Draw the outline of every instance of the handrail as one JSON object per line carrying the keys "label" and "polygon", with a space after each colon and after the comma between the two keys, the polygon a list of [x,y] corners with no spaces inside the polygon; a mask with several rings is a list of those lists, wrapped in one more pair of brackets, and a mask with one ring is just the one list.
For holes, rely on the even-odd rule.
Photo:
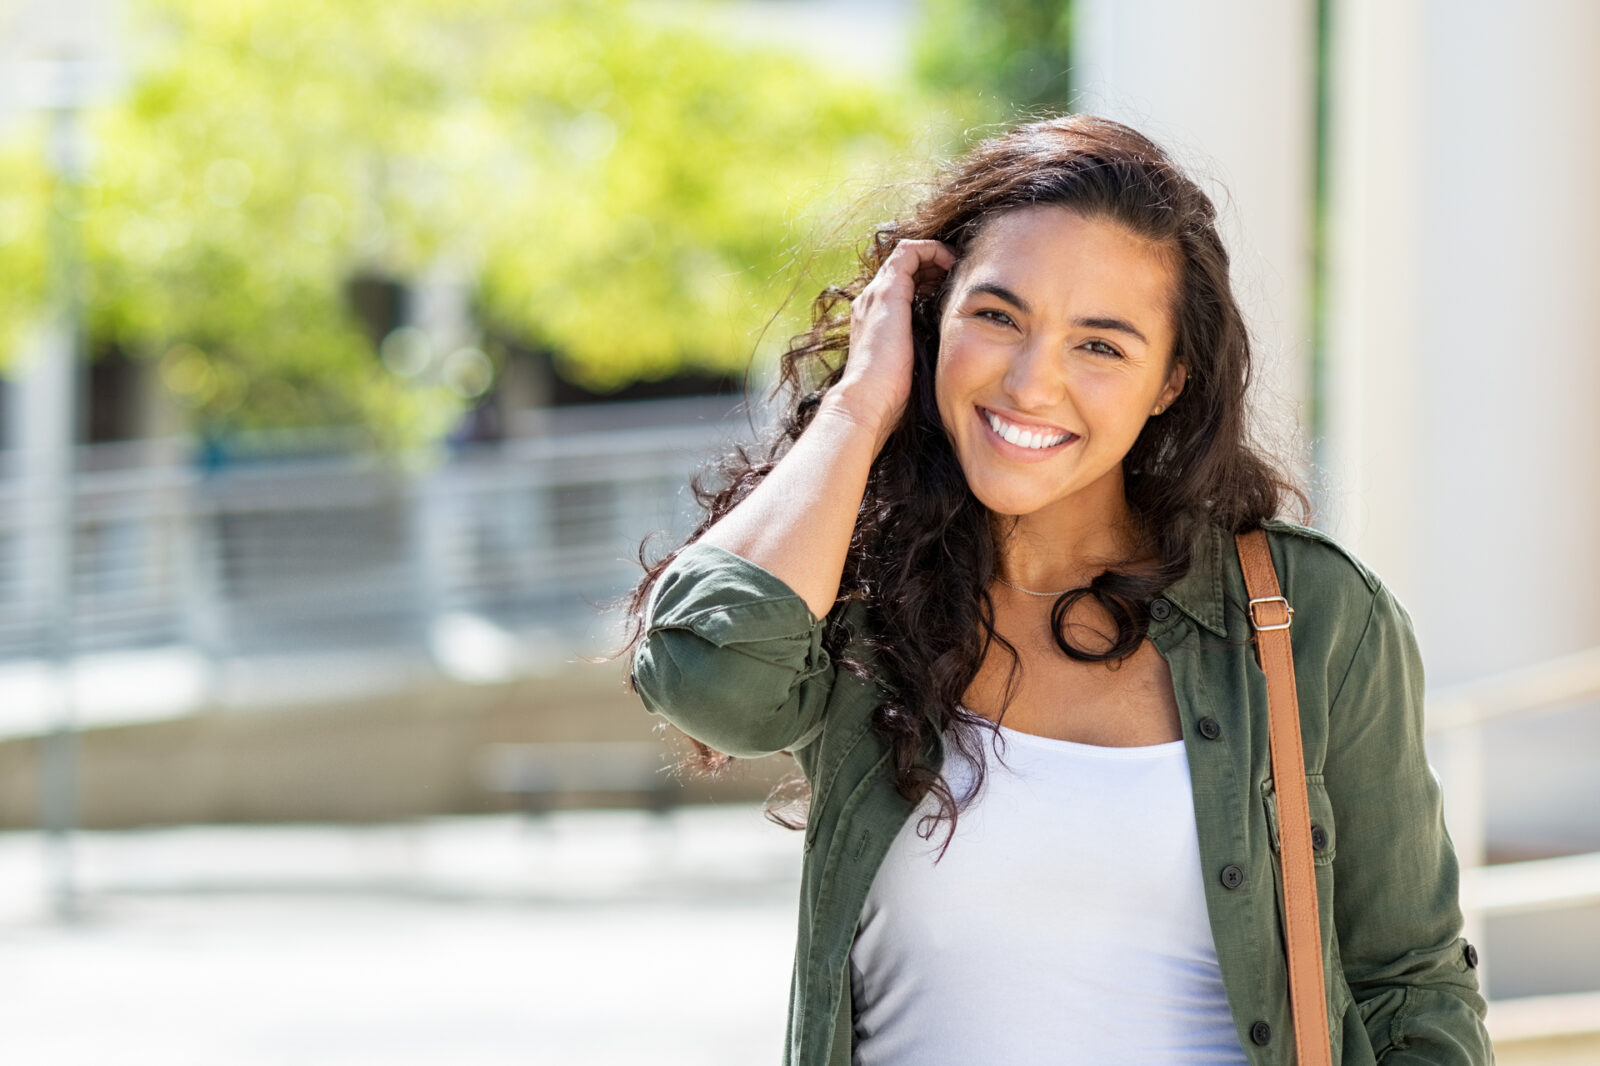
{"label": "handrail", "polygon": [[1464,872],[1462,896],[1469,908],[1485,913],[1510,914],[1600,903],[1600,852],[1482,866]]}
{"label": "handrail", "polygon": [[[639,540],[652,530],[665,530],[658,551],[692,529],[690,481],[707,457],[748,433],[747,420],[730,399],[603,405],[554,411],[532,434],[490,443],[444,446],[424,454],[386,457],[370,452],[297,453],[288,442],[264,438],[214,464],[201,464],[195,442],[172,438],[147,447],[88,445],[76,448],[70,508],[56,497],[62,486],[33,479],[15,452],[0,453],[0,664],[36,663],[94,653],[190,645],[214,662],[285,653],[391,646],[424,651],[448,668],[437,632],[439,621],[466,613],[488,627],[582,650],[610,640],[598,611],[639,579]],[[71,567],[73,595],[61,598],[40,576]],[[0,735],[13,729],[4,701],[0,701]],[[58,625],[63,599],[69,605],[71,628]]]}
{"label": "handrail", "polygon": [[[1446,786],[1447,817],[1462,866],[1461,898],[1468,939],[1481,939],[1486,918],[1600,904],[1600,852],[1509,863],[1487,862],[1487,807],[1484,790],[1488,756],[1483,733],[1490,724],[1547,713],[1600,697],[1600,646],[1449,687],[1428,697],[1426,730],[1436,743]],[[1489,1019],[1491,1032],[1497,1043],[1600,1034],[1600,990],[1588,992],[1491,1000]],[[1479,978],[1486,982],[1492,959],[1484,955]]]}
{"label": "handrail", "polygon": [[1521,716],[1600,695],[1600,646],[1451,687],[1430,697],[1427,706],[1427,728],[1430,733],[1439,733],[1487,723],[1500,718]]}
{"label": "handrail", "polygon": [[[1492,1040],[1498,1045],[1514,1041],[1537,1040],[1570,1036],[1587,1036],[1600,1030],[1600,992],[1590,992],[1528,997],[1493,1001],[1487,1021]],[[1566,1058],[1560,1061],[1577,1062],[1577,1058]]]}

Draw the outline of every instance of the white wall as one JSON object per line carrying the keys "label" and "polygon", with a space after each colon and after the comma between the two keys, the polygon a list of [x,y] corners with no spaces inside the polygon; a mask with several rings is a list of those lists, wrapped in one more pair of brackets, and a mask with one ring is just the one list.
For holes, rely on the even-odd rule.
{"label": "white wall", "polygon": [[1518,5],[1344,0],[1336,27],[1334,301],[1331,308],[1337,468],[1343,488],[1335,526],[1390,582],[1415,616],[1433,684],[1461,681],[1600,643],[1600,345],[1600,43],[1600,6],[1583,0],[1536,0]]}
{"label": "white wall", "polygon": [[1223,216],[1223,235],[1233,257],[1235,287],[1252,328],[1258,367],[1257,406],[1280,433],[1297,427],[1309,433],[1312,343],[1310,314],[1315,97],[1315,6],[1308,0],[1210,0],[1204,4],[1166,0],[1076,0],[1074,20],[1074,109],[1123,121],[1159,141],[1209,189]]}

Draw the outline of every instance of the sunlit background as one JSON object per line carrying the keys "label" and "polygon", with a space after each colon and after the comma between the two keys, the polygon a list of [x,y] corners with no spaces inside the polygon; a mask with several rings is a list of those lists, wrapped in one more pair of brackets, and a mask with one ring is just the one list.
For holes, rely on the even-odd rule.
{"label": "sunlit background", "polygon": [[676,747],[623,689],[617,599],[638,578],[640,543],[654,560],[690,529],[689,477],[707,456],[763,426],[776,352],[876,223],[917,197],[917,181],[972,139],[1036,109],[1088,110],[1127,120],[1170,146],[1217,194],[1258,345],[1261,433],[1293,457],[1315,490],[1318,524],[1358,551],[1411,610],[1429,667],[1430,753],[1443,782],[1502,1063],[1600,1062],[1600,288],[1600,6],[1581,0],[1216,0],[383,0],[0,0],[0,1054],[15,1064],[239,1064],[760,1063],[780,1057],[801,859],[795,836],[761,819],[761,801],[793,765],[757,762],[710,782],[671,774]]}

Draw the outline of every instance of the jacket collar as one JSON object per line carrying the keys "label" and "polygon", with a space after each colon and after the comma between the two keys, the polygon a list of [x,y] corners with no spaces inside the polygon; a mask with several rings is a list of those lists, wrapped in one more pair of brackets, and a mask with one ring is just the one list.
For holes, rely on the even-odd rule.
{"label": "jacket collar", "polygon": [[1206,522],[1197,531],[1192,546],[1191,564],[1188,572],[1163,590],[1163,596],[1195,621],[1220,637],[1227,637],[1224,610],[1224,575],[1225,553],[1233,543],[1227,531],[1213,522]]}

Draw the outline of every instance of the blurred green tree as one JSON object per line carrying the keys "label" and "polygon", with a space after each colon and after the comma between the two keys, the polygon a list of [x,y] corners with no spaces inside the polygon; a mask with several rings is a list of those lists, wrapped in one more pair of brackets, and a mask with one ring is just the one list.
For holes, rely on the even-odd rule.
{"label": "blurred green tree", "polygon": [[[820,68],[788,53],[731,47],[680,19],[663,19],[622,0],[232,0],[140,0],[130,92],[89,117],[97,157],[81,216],[88,326],[95,344],[158,360],[163,381],[207,431],[253,426],[366,425],[385,444],[435,438],[486,383],[482,359],[473,381],[452,380],[447,352],[379,360],[345,292],[353,276],[416,279],[443,265],[472,282],[480,318],[497,334],[553,351],[567,376],[602,390],[684,369],[741,370],[790,284],[819,219],[839,209],[841,183],[920,141],[906,92]],[[0,157],[0,331],[39,312],[49,190],[37,141],[21,139]]]}
{"label": "blurred green tree", "polygon": [[20,331],[50,297],[49,262],[47,254],[54,187],[42,161],[45,145],[42,126],[24,125],[0,150],[0,366],[20,339]]}
{"label": "blurred green tree", "polygon": [[915,69],[921,82],[949,98],[969,121],[1009,122],[1027,111],[1067,111],[1072,87],[1070,78],[1072,25],[1070,0],[923,0],[921,25],[915,47]]}

